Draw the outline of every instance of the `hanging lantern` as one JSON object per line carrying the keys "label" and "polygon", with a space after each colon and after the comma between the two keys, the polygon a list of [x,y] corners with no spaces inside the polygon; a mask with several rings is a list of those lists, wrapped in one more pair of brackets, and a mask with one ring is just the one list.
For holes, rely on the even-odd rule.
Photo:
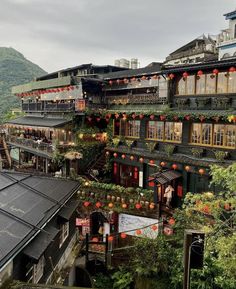
{"label": "hanging lantern", "polygon": [[108,206],[109,208],[113,208],[114,204],[113,206],[113,203],[109,203]]}
{"label": "hanging lantern", "polygon": [[167,118],[166,117],[165,115],[160,115],[160,120],[163,121]]}
{"label": "hanging lantern", "polygon": [[168,222],[170,225],[174,225],[175,223],[175,219],[174,218],[170,218]]}
{"label": "hanging lantern", "polygon": [[173,164],[172,167],[175,171],[178,167],[177,164]]}
{"label": "hanging lantern", "polygon": [[202,123],[205,119],[205,116],[201,116],[203,115],[199,116],[199,119]]}
{"label": "hanging lantern", "polygon": [[189,116],[191,115],[187,115],[183,118],[185,118],[185,120],[189,121],[191,117]]}
{"label": "hanging lantern", "polygon": [[131,81],[135,81],[136,79],[134,76],[131,80]]}
{"label": "hanging lantern", "polygon": [[163,161],[159,164],[163,167],[166,166],[166,162]]}
{"label": "hanging lantern", "polygon": [[117,84],[120,84],[121,81],[122,80],[118,79],[116,80]]}
{"label": "hanging lantern", "polygon": [[116,159],[118,155],[117,153],[113,153],[113,155]]}
{"label": "hanging lantern", "polygon": [[190,171],[191,167],[189,166],[185,166],[185,169],[188,173]]}
{"label": "hanging lantern", "polygon": [[142,163],[144,162],[144,158],[140,157],[142,158],[139,158],[139,162]]}
{"label": "hanging lantern", "polygon": [[188,77],[188,73],[186,72],[184,72],[182,76],[184,77],[182,78],[187,78]]}
{"label": "hanging lantern", "polygon": [[90,123],[92,121],[92,117],[89,117],[87,118]]}
{"label": "hanging lantern", "polygon": [[146,76],[142,76],[141,78],[142,80],[146,80]]}
{"label": "hanging lantern", "polygon": [[123,233],[120,234],[120,236],[123,240],[124,239],[127,237],[127,234],[123,232]]}
{"label": "hanging lantern", "polygon": [[229,73],[230,72],[232,73],[236,71],[235,67],[230,67],[229,69]]}
{"label": "hanging lantern", "polygon": [[136,118],[136,114],[134,113],[130,116],[134,119]]}
{"label": "hanging lantern", "polygon": [[98,208],[100,208],[102,206],[101,202],[97,202],[95,206]]}
{"label": "hanging lantern", "polygon": [[142,233],[143,232],[139,229],[137,229],[136,232],[137,235],[141,235]]}
{"label": "hanging lantern", "polygon": [[127,158],[126,157],[125,153],[124,155],[123,153],[121,157],[123,158],[121,159],[123,159]]}
{"label": "hanging lantern", "polygon": [[96,120],[98,122],[100,122],[101,118],[99,117],[97,117]]}
{"label": "hanging lantern", "polygon": [[144,114],[140,114],[139,117],[141,121],[144,117]]}
{"label": "hanging lantern", "polygon": [[152,225],[152,227],[151,227],[153,231],[155,231],[159,228],[158,227],[157,225]]}
{"label": "hanging lantern", "polygon": [[151,210],[155,208],[155,204],[153,203],[152,202],[149,206],[149,207]]}
{"label": "hanging lantern", "polygon": [[84,207],[88,207],[90,204],[90,202],[89,201],[85,201],[84,203]]}
{"label": "hanging lantern", "polygon": [[123,209],[126,209],[127,208],[127,204],[125,203],[123,203],[122,206]]}
{"label": "hanging lantern", "polygon": [[201,70],[200,69],[197,73],[197,76],[202,76],[203,75],[203,71]]}
{"label": "hanging lantern", "polygon": [[214,75],[216,75],[220,72],[219,71],[218,69],[214,69],[213,72]]}
{"label": "hanging lantern", "polygon": [[150,118],[152,121],[155,117],[155,115],[153,114],[152,115],[151,113]]}
{"label": "hanging lantern", "polygon": [[130,157],[131,162],[132,161],[134,160],[134,156],[132,154]]}
{"label": "hanging lantern", "polygon": [[171,80],[174,79],[175,76],[172,72],[169,76],[169,77]]}
{"label": "hanging lantern", "polygon": [[99,239],[97,237],[93,237],[91,241],[94,242],[99,242]]}
{"label": "hanging lantern", "polygon": [[114,240],[114,237],[110,235],[108,238],[108,241],[111,242]]}
{"label": "hanging lantern", "polygon": [[138,208],[138,210],[142,208],[142,205],[139,203],[138,202],[135,206],[137,210]]}
{"label": "hanging lantern", "polygon": [[149,163],[150,165],[154,165],[155,163],[155,161],[154,160],[150,160]]}
{"label": "hanging lantern", "polygon": [[205,173],[205,170],[201,168],[201,169],[198,170],[199,174],[202,175]]}
{"label": "hanging lantern", "polygon": [[158,77],[159,76],[156,75],[152,76],[152,79],[158,79]]}
{"label": "hanging lantern", "polygon": [[110,154],[109,150],[108,152],[107,150],[105,154],[107,155],[105,156],[107,156],[111,155]]}

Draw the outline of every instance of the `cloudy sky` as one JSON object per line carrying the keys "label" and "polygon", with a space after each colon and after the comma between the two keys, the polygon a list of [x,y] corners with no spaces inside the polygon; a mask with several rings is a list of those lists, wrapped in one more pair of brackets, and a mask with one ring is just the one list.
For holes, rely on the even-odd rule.
{"label": "cloudy sky", "polygon": [[25,57],[37,64],[47,71],[50,72],[84,63],[105,64],[114,64],[114,58],[138,58],[142,67],[150,62],[163,60],[169,53],[204,33],[213,35],[218,33],[228,25],[223,16],[224,13],[230,12],[236,8],[236,0],[102,0],[0,0],[0,46],[12,47],[24,54]]}

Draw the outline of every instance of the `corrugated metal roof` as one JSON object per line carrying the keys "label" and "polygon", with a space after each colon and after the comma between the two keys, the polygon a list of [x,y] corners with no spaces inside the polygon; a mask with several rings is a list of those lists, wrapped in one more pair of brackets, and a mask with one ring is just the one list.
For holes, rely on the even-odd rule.
{"label": "corrugated metal roof", "polygon": [[6,123],[10,124],[23,125],[31,126],[44,127],[57,127],[62,126],[70,122],[68,119],[58,119],[42,117],[24,116],[25,117],[21,117],[11,120],[10,120]]}

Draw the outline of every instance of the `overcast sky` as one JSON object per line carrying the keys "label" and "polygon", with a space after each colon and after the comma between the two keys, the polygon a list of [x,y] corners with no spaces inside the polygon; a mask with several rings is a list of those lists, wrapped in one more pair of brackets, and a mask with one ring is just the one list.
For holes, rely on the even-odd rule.
{"label": "overcast sky", "polygon": [[114,64],[114,60],[118,58],[138,58],[142,67],[153,61],[161,61],[171,52],[202,34],[217,34],[222,29],[227,28],[228,22],[224,19],[223,14],[233,11],[236,7],[236,0],[0,0],[0,46],[12,47],[24,54],[25,57],[42,67],[46,71],[50,72],[84,63],[105,64]]}

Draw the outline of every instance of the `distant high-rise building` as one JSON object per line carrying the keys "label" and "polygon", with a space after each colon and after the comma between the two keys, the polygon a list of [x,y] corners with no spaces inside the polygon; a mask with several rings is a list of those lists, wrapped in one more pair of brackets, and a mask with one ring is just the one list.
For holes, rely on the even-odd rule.
{"label": "distant high-rise building", "polygon": [[114,63],[115,65],[115,66],[127,68],[136,69],[138,68],[138,60],[137,58],[133,58],[129,61],[128,59],[122,58],[120,59],[116,59]]}

